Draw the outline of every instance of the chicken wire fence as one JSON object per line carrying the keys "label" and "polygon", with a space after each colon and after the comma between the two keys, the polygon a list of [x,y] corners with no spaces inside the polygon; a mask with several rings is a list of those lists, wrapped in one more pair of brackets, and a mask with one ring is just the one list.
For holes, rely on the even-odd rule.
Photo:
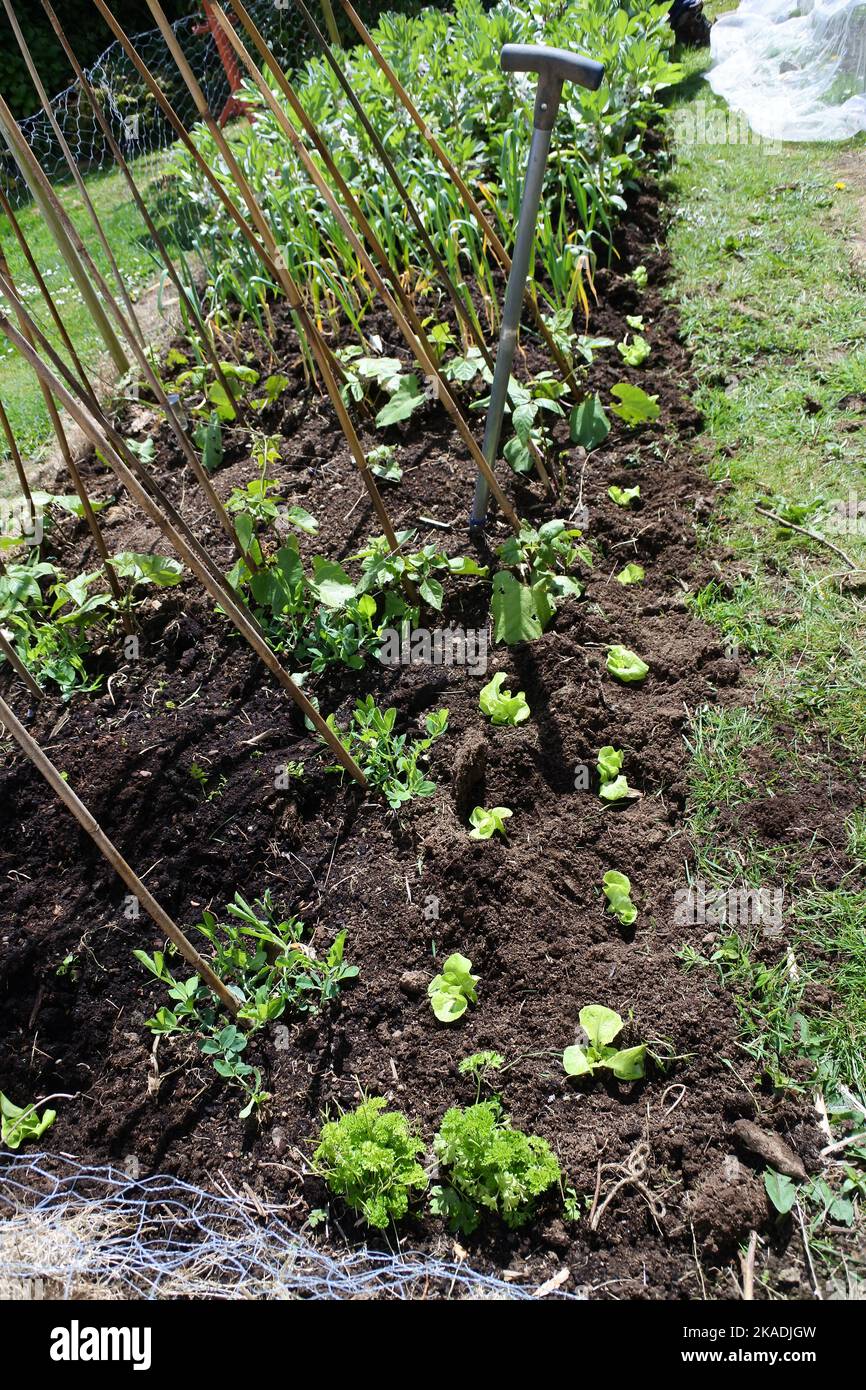
{"label": "chicken wire fence", "polygon": [[[159,156],[174,143],[176,136],[160,107],[119,42],[113,42],[85,72],[126,160],[132,164],[141,183],[155,172]],[[85,94],[77,80],[50,101],[52,112],[82,172],[114,167],[113,155]],[[231,94],[230,83],[211,28],[201,11],[176,21],[172,27],[205,96],[210,112],[219,119]],[[309,52],[309,33],[293,0],[248,0],[247,9],[283,67],[293,67]],[[198,120],[195,104],[158,28],[133,36],[135,48],[187,128]],[[47,114],[42,110],[18,122],[18,126],[52,184],[70,177],[66,161]],[[0,183],[13,206],[19,206],[30,197],[11,153],[0,144]]]}
{"label": "chicken wire fence", "polygon": [[[260,1300],[385,1298],[398,1300],[421,1299],[531,1300],[539,1290],[478,1272],[462,1261],[437,1259],[417,1252],[362,1249],[326,1250],[282,1221],[279,1207],[239,1193],[208,1191],[164,1174],[138,1179],[114,1167],[90,1167],[64,1155],[0,1155],[0,1300],[42,1298],[166,1300],[170,1298]],[[545,1296],[568,1297],[558,1286],[541,1290]]]}

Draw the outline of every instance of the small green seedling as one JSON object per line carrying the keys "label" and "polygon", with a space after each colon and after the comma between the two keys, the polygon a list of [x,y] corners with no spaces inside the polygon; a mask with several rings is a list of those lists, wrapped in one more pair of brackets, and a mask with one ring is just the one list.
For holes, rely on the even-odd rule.
{"label": "small green seedling", "polygon": [[641,425],[655,422],[659,418],[660,412],[657,395],[650,395],[638,387],[626,382],[620,382],[611,387],[611,396],[614,402],[610,407],[611,412],[622,420],[628,427],[635,428]]}
{"label": "small green seedling", "polygon": [[13,1150],[17,1150],[24,1141],[38,1139],[46,1130],[52,1126],[56,1118],[56,1110],[46,1109],[40,1117],[35,1103],[19,1108],[0,1091],[0,1137],[3,1143]]}
{"label": "small green seedling", "polygon": [[501,1053],[490,1050],[486,1050],[468,1056],[459,1063],[458,1070],[461,1075],[470,1075],[474,1077],[477,1085],[476,1098],[476,1104],[480,1101],[482,1085],[487,1084],[492,1084],[491,1077],[493,1073],[501,1069],[505,1064],[505,1058]]}
{"label": "small green seedling", "polygon": [[646,288],[648,283],[648,273],[646,267],[642,264],[636,266],[630,277],[636,288],[642,290]]}
{"label": "small green seedling", "polygon": [[572,411],[570,417],[570,435],[572,443],[579,444],[589,451],[599,446],[609,434],[611,427],[610,422],[605,413],[598,394],[595,393],[586,397]]}
{"label": "small green seedling", "polygon": [[368,463],[375,476],[387,482],[398,483],[402,480],[403,474],[402,468],[397,461],[397,449],[396,445],[383,444],[369,450],[367,456]]}
{"label": "small green seedling", "polygon": [[647,360],[651,353],[651,347],[647,340],[639,334],[635,334],[631,342],[626,339],[617,344],[617,349],[628,366],[639,367]]}
{"label": "small green seedling", "polygon": [[619,1080],[636,1080],[644,1076],[647,1044],[621,1050],[611,1045],[623,1028],[623,1021],[619,1014],[603,1006],[593,1005],[580,1010],[579,1023],[588,1038],[585,1046],[574,1045],[565,1049],[562,1060],[565,1071],[570,1076],[592,1075],[597,1069],[610,1069]]}
{"label": "small green seedling", "polygon": [[637,910],[631,899],[631,884],[627,876],[617,871],[612,870],[605,873],[603,880],[603,891],[608,900],[610,910],[618,919],[623,926],[630,926],[637,920]]}
{"label": "small green seedling", "polygon": [[645,679],[649,672],[649,666],[636,654],[621,644],[614,644],[609,647],[606,663],[607,670],[619,680],[625,683],[639,682]]}
{"label": "small green seedling", "polygon": [[506,677],[505,672],[498,672],[492,678],[480,691],[479,701],[482,712],[490,717],[494,725],[509,725],[514,726],[528,719],[530,715],[530,709],[525,698],[525,693],[521,691],[514,695],[509,691],[501,688]]}
{"label": "small green seedling", "polygon": [[793,1208],[796,1203],[798,1195],[798,1189],[791,1177],[780,1173],[772,1168],[764,1172],[764,1185],[766,1193],[776,1211],[780,1215],[787,1215]]}
{"label": "small green seedling", "polygon": [[629,508],[632,502],[640,499],[640,485],[628,488],[621,488],[615,485],[608,488],[608,495],[613,502],[618,506],[625,508]]}
{"label": "small green seedling", "polygon": [[629,786],[625,777],[620,773],[625,754],[609,745],[608,745],[599,750],[597,764],[600,781],[599,796],[607,802],[615,802],[630,797],[636,797],[642,795]]}
{"label": "small green seedling", "polygon": [[645,569],[639,564],[635,562],[631,562],[624,567],[616,576],[616,580],[620,585],[627,586],[642,583],[645,578]]}
{"label": "small green seedling", "polygon": [[314,1171],[324,1178],[330,1190],[338,1195],[371,1226],[382,1229],[405,1215],[415,1190],[424,1191],[429,1182],[417,1156],[424,1151],[424,1142],[411,1131],[407,1117],[400,1111],[385,1112],[386,1100],[380,1097],[365,1100],[353,1111],[323,1125],[318,1146],[313,1157]]}
{"label": "small green seedling", "polygon": [[434,1014],[440,1022],[447,1023],[455,1021],[465,1013],[469,1003],[477,1004],[477,993],[475,987],[480,977],[471,973],[472,961],[459,953],[453,953],[446,961],[440,974],[436,975],[428,986],[428,994]]}
{"label": "small green seedling", "polygon": [[626,315],[626,323],[629,328],[636,332],[643,332],[645,328],[645,323],[643,315]]}
{"label": "small green seedling", "polygon": [[496,831],[506,834],[504,822],[514,814],[508,807],[494,807],[488,810],[482,807],[475,807],[470,815],[470,823],[473,827],[470,833],[470,838],[474,840],[489,840]]}

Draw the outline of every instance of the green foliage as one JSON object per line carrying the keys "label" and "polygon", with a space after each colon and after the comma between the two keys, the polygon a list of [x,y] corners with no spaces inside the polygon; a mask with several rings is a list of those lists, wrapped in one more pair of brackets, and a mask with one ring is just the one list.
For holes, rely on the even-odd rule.
{"label": "green foliage", "polygon": [[570,418],[570,435],[572,443],[581,445],[588,451],[598,447],[609,434],[611,427],[609,419],[605,413],[598,392],[588,396],[573,409]]}
{"label": "green foliage", "polygon": [[641,795],[628,785],[627,780],[620,770],[624,759],[624,754],[609,744],[599,750],[597,763],[600,781],[599,796],[608,803]]}
{"label": "green foliage", "polygon": [[530,718],[530,709],[522,691],[514,695],[508,690],[503,690],[502,686],[506,676],[504,672],[497,672],[480,691],[479,700],[481,711],[490,718],[494,725],[509,725],[514,726]]}
{"label": "green foliage", "polygon": [[640,290],[644,290],[648,284],[648,272],[643,264],[636,266],[630,277],[636,287]]}
{"label": "green foliage", "polygon": [[495,640],[511,644],[537,638],[550,622],[560,601],[567,597],[580,597],[584,586],[570,573],[579,562],[591,568],[591,556],[586,546],[576,544],[582,534],[562,520],[556,519],[543,524],[537,531],[526,522],[522,522],[519,535],[511,537],[498,548],[497,553],[506,567],[494,576],[492,604]]}
{"label": "green foliage", "polygon": [[222,438],[222,425],[217,411],[212,411],[209,419],[199,424],[194,431],[194,441],[201,451],[202,457],[202,465],[208,474],[216,472],[222,464],[224,452]]}
{"label": "green foliage", "polygon": [[470,834],[470,839],[477,840],[488,840],[497,832],[507,834],[504,823],[506,819],[510,818],[514,814],[508,807],[494,807],[488,810],[482,807],[475,807],[470,815],[470,823],[472,827]]}
{"label": "green foliage", "polygon": [[464,1109],[453,1108],[448,1111],[434,1140],[434,1152],[448,1184],[435,1187],[431,1194],[432,1209],[447,1220],[450,1230],[472,1234],[485,1212],[494,1212],[512,1229],[521,1227],[533,1216],[537,1199],[561,1180],[561,1167],[546,1140],[513,1128],[498,1100],[492,1099]]}
{"label": "green foliage", "polygon": [[482,1085],[491,1083],[493,1074],[505,1067],[505,1057],[500,1053],[494,1050],[484,1050],[464,1058],[458,1065],[458,1070],[461,1075],[472,1076],[476,1081],[476,1104],[480,1099]]}
{"label": "green foliage", "polygon": [[603,890],[609,904],[609,909],[618,919],[623,926],[630,926],[637,920],[637,910],[631,899],[631,884],[627,876],[618,871],[610,870],[605,873],[603,880]]}
{"label": "green foliage", "polygon": [[[381,711],[371,695],[357,702],[348,730],[339,729],[333,714],[326,721],[364,772],[370,784],[382,792],[393,810],[397,810],[413,797],[428,797],[435,793],[436,785],[423,775],[420,766],[433,742],[446,732],[449,712],[445,709],[428,714],[425,719],[427,737],[410,741],[406,734],[395,734],[396,708]],[[345,770],[338,764],[327,769],[341,773]]]}
{"label": "green foliage", "polygon": [[399,483],[402,479],[403,471],[397,460],[397,449],[395,445],[384,444],[375,447],[367,452],[367,460],[371,470],[376,477],[386,482]]}
{"label": "green foliage", "polygon": [[617,344],[617,349],[628,366],[639,367],[648,359],[651,353],[651,346],[644,337],[636,333],[630,343],[627,337],[621,342]]}
{"label": "green foliage", "polygon": [[24,1141],[38,1139],[56,1120],[56,1111],[47,1108],[40,1117],[35,1103],[19,1108],[0,1091],[0,1138],[11,1150],[17,1150]]}
{"label": "green foliage", "polygon": [[649,666],[636,654],[620,644],[613,644],[608,649],[606,664],[608,671],[619,680],[625,683],[641,682],[649,672]]}
{"label": "green foliage", "polygon": [[645,578],[645,569],[639,564],[635,562],[629,562],[616,576],[616,582],[624,586],[642,583]]}
{"label": "green foliage", "polygon": [[581,1009],[579,1016],[580,1025],[588,1038],[585,1046],[571,1045],[563,1052],[563,1067],[569,1076],[593,1075],[597,1069],[610,1069],[619,1080],[633,1080],[643,1078],[645,1070],[646,1044],[621,1050],[611,1046],[622,1030],[623,1021],[619,1014],[603,1006],[593,1005]]}
{"label": "green foliage", "polygon": [[435,976],[428,986],[428,994],[434,1014],[440,1022],[447,1023],[455,1021],[465,1013],[469,1003],[477,1004],[477,993],[475,987],[480,977],[471,973],[472,961],[458,953],[452,953],[445,962],[440,973]]}
{"label": "green foliage", "polygon": [[314,1169],[326,1182],[331,1191],[345,1200],[349,1207],[360,1213],[369,1226],[382,1229],[405,1216],[415,1192],[424,1192],[429,1182],[417,1156],[424,1151],[423,1141],[411,1132],[408,1118],[399,1111],[386,1111],[386,1100],[382,1097],[365,1100],[353,1111],[323,1125],[313,1160]]}
{"label": "green foliage", "polygon": [[639,387],[624,382],[614,385],[611,389],[611,395],[614,401],[610,408],[613,413],[623,420],[626,425],[635,428],[641,425],[655,422],[659,418],[660,410],[657,396],[649,395]]}
{"label": "green foliage", "polygon": [[796,1185],[789,1176],[780,1173],[773,1169],[768,1169],[764,1175],[764,1185],[766,1193],[776,1211],[781,1215],[785,1215],[789,1213],[796,1203],[798,1194]]}

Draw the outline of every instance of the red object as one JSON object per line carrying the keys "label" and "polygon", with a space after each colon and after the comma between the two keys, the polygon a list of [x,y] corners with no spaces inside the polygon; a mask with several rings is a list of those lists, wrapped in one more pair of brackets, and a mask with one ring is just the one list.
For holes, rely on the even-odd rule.
{"label": "red object", "polygon": [[194,31],[198,35],[209,31],[213,37],[228,80],[231,94],[226,102],[217,120],[221,128],[231,119],[244,116],[252,122],[255,118],[252,109],[247,102],[234,96],[243,83],[236,55],[230,42],[214,15],[209,0],[202,0],[206,23],[196,27]]}

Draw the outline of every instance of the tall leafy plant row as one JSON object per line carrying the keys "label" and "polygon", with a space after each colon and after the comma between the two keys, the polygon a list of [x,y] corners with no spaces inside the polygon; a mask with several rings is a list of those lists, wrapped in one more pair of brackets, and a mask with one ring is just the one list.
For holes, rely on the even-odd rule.
{"label": "tall leafy plant row", "polygon": [[[505,42],[543,42],[582,51],[606,64],[606,81],[597,93],[566,85],[549,168],[537,247],[550,311],[565,323],[584,294],[587,264],[609,252],[613,226],[643,155],[643,135],[658,106],[658,94],[679,72],[667,59],[671,37],[665,5],[642,0],[587,0],[579,6],[559,0],[502,1],[486,12],[479,0],[457,0],[452,13],[427,10],[412,18],[389,13],[380,18],[375,40],[483,202],[506,246],[513,242],[530,134],[535,78],[507,78],[499,68],[499,52]],[[253,126],[238,126],[231,140],[242,170],[261,200],[293,274],[312,287],[320,320],[345,316],[358,330],[371,293],[342,230],[291,158],[271,112],[260,111]],[[386,80],[363,47],[343,56],[353,87],[387,145],[441,256],[457,284],[471,272],[486,298],[491,323],[498,311],[482,236],[465,212],[454,187],[393,97]],[[295,80],[296,91],[321,131],[395,265],[404,271],[413,266],[432,277],[434,267],[327,64],[315,59]],[[185,155],[174,166],[193,206],[198,248],[211,270],[210,290],[216,310],[234,298],[263,325],[270,286],[236,229],[225,217]],[[232,180],[209,134],[200,128],[196,139],[209,162],[230,185]]]}

